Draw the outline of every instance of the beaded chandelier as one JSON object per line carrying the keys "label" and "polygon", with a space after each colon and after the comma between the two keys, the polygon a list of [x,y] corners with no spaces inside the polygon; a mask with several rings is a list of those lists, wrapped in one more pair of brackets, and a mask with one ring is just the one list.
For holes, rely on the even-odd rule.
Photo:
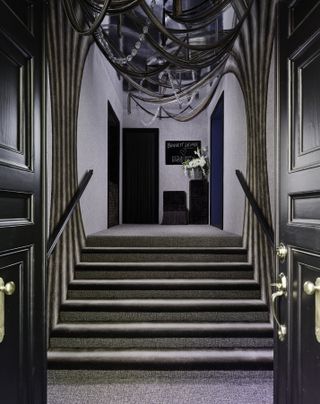
{"label": "beaded chandelier", "polygon": [[132,101],[152,117],[145,125],[151,124],[156,118],[170,118],[180,121],[188,121],[200,114],[210,103],[221,79],[229,56],[239,32],[251,8],[253,0],[103,0],[62,0],[67,15],[74,29],[81,35],[93,35],[95,41],[103,54],[109,62],[124,79],[128,90],[128,109],[130,113]]}

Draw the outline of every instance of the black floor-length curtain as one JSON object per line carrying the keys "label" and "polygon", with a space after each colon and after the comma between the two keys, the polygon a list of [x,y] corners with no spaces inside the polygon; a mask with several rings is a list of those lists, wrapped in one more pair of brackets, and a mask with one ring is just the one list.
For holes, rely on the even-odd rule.
{"label": "black floor-length curtain", "polygon": [[159,137],[157,129],[124,129],[123,136],[123,223],[148,224],[155,224],[159,223]]}
{"label": "black floor-length curtain", "polygon": [[[275,11],[277,0],[268,1],[254,0],[253,5],[230,55],[226,71],[236,76],[243,92],[246,107],[247,125],[247,164],[246,179],[250,189],[258,203],[264,215],[272,228],[271,206],[268,175],[267,158],[267,109],[269,76],[274,42],[275,23],[276,19]],[[248,249],[249,258],[254,264],[257,280],[262,284],[263,298],[269,303],[269,291],[268,286],[271,280],[274,262],[272,249],[268,243],[267,239],[250,206],[246,203],[244,230],[244,244]],[[242,14],[244,7],[244,0],[235,0],[233,4],[237,13]]]}
{"label": "black floor-length curtain", "polygon": [[108,101],[108,227],[119,225],[119,186],[120,154],[120,124],[118,119],[110,103]]}
{"label": "black floor-length curtain", "polygon": [[210,158],[211,162],[210,189],[210,225],[223,229],[223,199],[224,181],[223,183],[224,175],[224,95],[222,94],[211,116],[211,125],[210,142],[211,146],[210,148],[211,154]]}
{"label": "black floor-length curtain", "polygon": [[[52,182],[50,220],[50,232],[56,226],[78,185],[77,158],[77,123],[81,84],[84,65],[91,41],[90,37],[79,36],[72,28],[65,14],[60,0],[48,1],[47,48],[52,120]],[[78,207],[66,228],[49,262],[48,275],[48,307],[49,329],[53,329],[59,319],[59,306],[66,297],[67,286],[73,275],[74,264],[79,258],[81,245],[84,241],[84,232],[80,209]]]}

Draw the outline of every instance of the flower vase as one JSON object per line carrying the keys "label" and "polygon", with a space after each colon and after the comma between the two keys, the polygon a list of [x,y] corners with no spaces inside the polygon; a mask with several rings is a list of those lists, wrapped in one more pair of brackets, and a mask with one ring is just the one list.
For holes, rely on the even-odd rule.
{"label": "flower vase", "polygon": [[190,171],[190,179],[197,180],[199,180],[203,179],[203,174],[201,169],[199,168],[192,168]]}

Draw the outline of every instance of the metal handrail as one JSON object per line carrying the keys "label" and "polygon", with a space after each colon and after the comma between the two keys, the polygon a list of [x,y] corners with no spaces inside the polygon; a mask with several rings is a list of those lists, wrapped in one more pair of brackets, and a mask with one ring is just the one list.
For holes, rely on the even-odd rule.
{"label": "metal handrail", "polygon": [[88,170],[85,174],[78,187],[76,191],[71,199],[59,221],[53,231],[48,241],[47,254],[47,260],[51,256],[62,234],[74,211],[77,205],[93,174],[93,170]]}
{"label": "metal handrail", "polygon": [[241,171],[240,170],[236,170],[236,175],[250,204],[257,218],[257,219],[261,226],[272,248],[274,248],[274,232],[272,228],[270,226],[266,218],[258,204],[251,191]]}

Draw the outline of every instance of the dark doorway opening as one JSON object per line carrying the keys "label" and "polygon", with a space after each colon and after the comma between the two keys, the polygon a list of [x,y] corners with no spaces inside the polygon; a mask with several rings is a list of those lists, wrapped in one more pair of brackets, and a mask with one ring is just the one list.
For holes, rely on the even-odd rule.
{"label": "dark doorway opening", "polygon": [[211,160],[210,183],[210,224],[223,230],[223,180],[224,172],[223,168],[224,162],[224,94],[222,94],[211,116],[211,131],[210,140]]}
{"label": "dark doorway opening", "polygon": [[110,103],[108,101],[108,227],[119,225],[119,172],[120,150],[120,124],[118,119]]}
{"label": "dark doorway opening", "polygon": [[159,224],[159,133],[158,129],[123,129],[123,223],[130,224]]}

